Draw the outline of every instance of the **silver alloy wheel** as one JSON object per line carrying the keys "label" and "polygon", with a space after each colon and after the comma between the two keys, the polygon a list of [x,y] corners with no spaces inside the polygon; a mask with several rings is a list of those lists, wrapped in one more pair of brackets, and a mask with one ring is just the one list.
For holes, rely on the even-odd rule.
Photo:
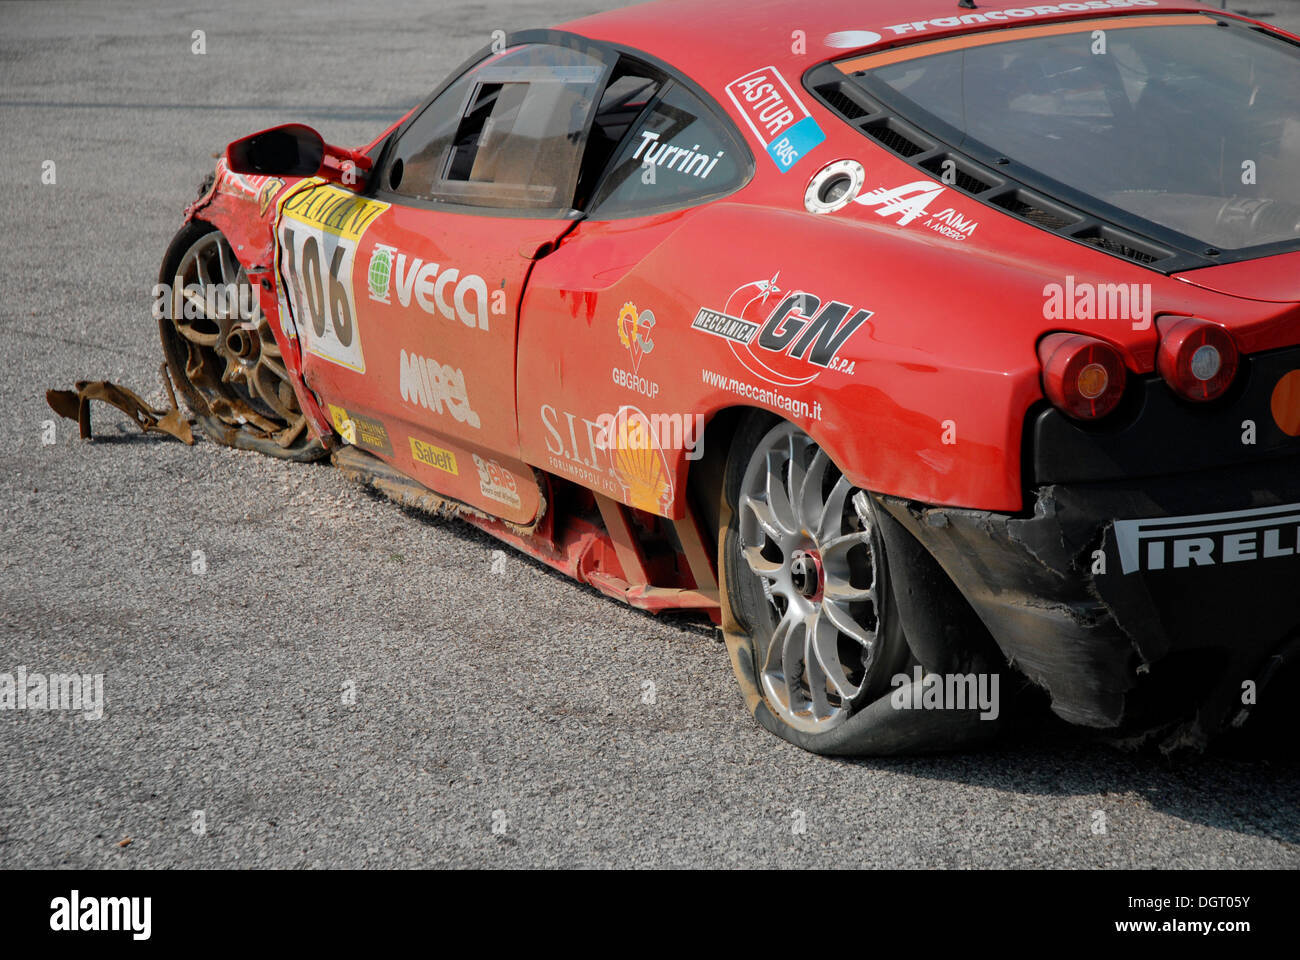
{"label": "silver alloy wheel", "polygon": [[170,322],[186,345],[184,372],[188,380],[206,396],[214,416],[236,429],[250,425],[271,437],[280,447],[288,447],[303,435],[306,425],[276,341],[260,305],[258,293],[222,232],[213,229],[199,237],[182,255],[173,274]]}
{"label": "silver alloy wheel", "polygon": [[763,436],[751,457],[741,484],[739,503],[739,534],[741,551],[751,571],[759,578],[776,622],[765,645],[757,644],[758,670],[765,698],[783,721],[800,730],[820,733],[846,720],[864,688],[877,648],[882,620],[878,570],[882,547],[872,520],[872,508],[866,492],[854,488],[819,447],[797,427],[783,422]]}

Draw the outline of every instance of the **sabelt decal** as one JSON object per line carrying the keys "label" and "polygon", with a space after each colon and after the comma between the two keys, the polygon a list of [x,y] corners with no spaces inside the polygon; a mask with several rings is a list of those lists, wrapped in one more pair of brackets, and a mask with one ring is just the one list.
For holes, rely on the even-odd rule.
{"label": "sabelt decal", "polygon": [[883,39],[924,33],[932,28],[952,28],[965,25],[994,24],[1071,13],[1158,6],[1158,0],[1084,0],[1051,5],[1036,5],[993,10],[982,10],[957,16],[949,16],[892,25],[881,28],[889,32],[884,36],[871,31],[846,30],[833,33],[825,37],[825,45],[834,48],[856,48],[869,46],[879,42]]}
{"label": "sabelt decal", "polygon": [[277,234],[281,272],[286,282],[289,299],[307,352],[360,373],[366,372],[360,332],[357,328],[352,276],[353,262],[363,234],[390,205],[360,197],[331,185],[317,185],[290,195],[281,202]]}
{"label": "sabelt decal", "polygon": [[824,303],[819,296],[799,290],[782,293],[778,274],[769,279],[750,282],[736,289],[721,309],[701,308],[692,324],[693,329],[727,340],[733,354],[751,373],[772,384],[789,388],[811,383],[826,369],[853,374],[856,361],[841,359],[840,352],[857,330],[874,314],[835,299]]}
{"label": "sabelt decal", "polygon": [[387,431],[381,422],[329,403],[328,408],[334,427],[346,443],[387,456],[392,456],[394,452]]}
{"label": "sabelt decal", "polygon": [[1123,573],[1172,570],[1293,557],[1300,551],[1300,503],[1280,506],[1219,513],[1152,519],[1121,520],[1113,524]]}
{"label": "sabelt decal", "polygon": [[453,452],[420,440],[414,437],[408,437],[412,457],[414,461],[426,465],[455,476],[459,475],[457,459]]}
{"label": "sabelt decal", "polygon": [[727,85],[726,92],[741,114],[749,128],[783,173],[789,170],[805,155],[825,140],[825,134],[776,67],[768,66],[745,75]]}

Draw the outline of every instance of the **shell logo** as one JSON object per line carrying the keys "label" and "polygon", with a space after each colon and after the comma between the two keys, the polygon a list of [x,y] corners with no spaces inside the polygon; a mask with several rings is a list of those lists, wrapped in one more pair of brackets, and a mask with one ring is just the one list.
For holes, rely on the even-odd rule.
{"label": "shell logo", "polygon": [[1300,436],[1300,370],[1293,370],[1282,377],[1278,382],[1273,392],[1271,402],[1271,412],[1278,427],[1289,436]]}
{"label": "shell logo", "polygon": [[649,512],[665,515],[673,497],[673,485],[665,455],[655,442],[652,427],[644,413],[633,407],[624,407],[620,411],[606,440],[612,467],[626,491],[627,500],[633,507]]}

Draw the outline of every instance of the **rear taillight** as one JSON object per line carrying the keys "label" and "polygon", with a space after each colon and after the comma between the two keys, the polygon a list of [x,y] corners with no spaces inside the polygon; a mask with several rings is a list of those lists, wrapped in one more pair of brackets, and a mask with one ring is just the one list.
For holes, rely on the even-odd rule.
{"label": "rear taillight", "polygon": [[1188,317],[1164,317],[1157,321],[1161,336],[1156,368],[1172,389],[1183,398],[1197,402],[1206,402],[1222,396],[1231,385],[1238,369],[1239,355],[1232,337],[1221,327],[1203,319]]}
{"label": "rear taillight", "polygon": [[1058,333],[1045,336],[1039,345],[1038,351],[1043,372],[1043,385],[1046,396],[1058,409],[1077,419],[1091,420],[1106,416],[1119,404],[1125,387],[1126,371],[1122,356],[1116,348],[1101,340],[1077,334]]}

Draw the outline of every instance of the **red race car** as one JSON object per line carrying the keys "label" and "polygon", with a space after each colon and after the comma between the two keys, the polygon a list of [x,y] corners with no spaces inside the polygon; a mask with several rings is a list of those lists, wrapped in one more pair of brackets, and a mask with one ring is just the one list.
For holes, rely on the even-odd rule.
{"label": "red race car", "polygon": [[721,626],[745,700],[762,727],[820,753],[883,753],[951,747],[989,737],[1010,714],[999,703],[1038,689],[1062,719],[1088,727],[1201,739],[1244,720],[1300,643],[1300,39],[1238,16],[1174,0],[1104,0],[1019,7],[954,0],[713,0],[622,9],[551,30],[502,35],[369,146],[343,150],[302,125],[280,126],[231,143],[165,256],[160,275],[160,329],[170,374],[212,440],[300,461],[322,458],[411,506],[464,519],[601,592],[649,611],[697,611]]}

